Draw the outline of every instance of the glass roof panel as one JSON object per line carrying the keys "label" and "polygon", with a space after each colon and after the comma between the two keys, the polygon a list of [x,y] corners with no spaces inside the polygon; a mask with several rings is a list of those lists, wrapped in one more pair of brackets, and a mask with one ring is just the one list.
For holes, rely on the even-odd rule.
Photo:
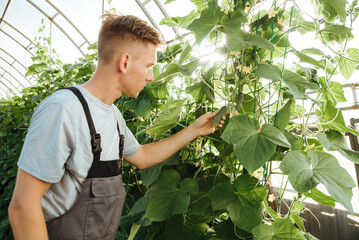
{"label": "glass roof panel", "polygon": [[63,63],[72,62],[78,58],[82,56],[81,52],[77,49],[75,45],[71,42],[69,38],[63,34],[64,33],[55,26],[52,29],[52,35],[51,46],[56,52]]}
{"label": "glass roof panel", "polygon": [[3,0],[5,1],[0,1],[0,13],[2,14],[4,11],[8,3],[8,1],[7,1]]}
{"label": "glass roof panel", "polygon": [[[55,19],[54,17],[54,22],[56,22],[63,31],[71,37],[74,42],[78,45],[82,44],[85,40],[76,29],[74,29],[71,25],[63,16],[59,15],[57,15]],[[53,26],[55,25],[54,23]]]}
{"label": "glass roof panel", "polygon": [[[5,20],[13,25],[13,26],[26,35],[29,39],[33,41],[36,36],[40,36],[38,30],[41,25],[42,19],[45,19],[45,16],[40,12],[32,5],[28,1],[22,0],[12,0],[7,11],[5,16]],[[45,27],[45,31],[44,34],[49,31],[49,27]],[[44,23],[46,24],[46,20]]]}
{"label": "glass roof panel", "polygon": [[159,25],[160,21],[165,17],[164,13],[161,11],[157,4],[153,1],[151,1],[145,6],[151,14],[152,17],[161,31],[166,41],[167,41],[174,38],[175,36],[175,34],[172,28],[163,25]]}
{"label": "glass roof panel", "polygon": [[[7,54],[1,54],[1,56],[7,57],[10,57],[7,55],[11,55],[12,58],[18,59],[22,61],[23,64],[24,62],[24,52],[28,51],[27,50],[23,48],[24,47],[15,41],[10,37],[3,32],[0,32],[0,37],[1,47],[5,52],[6,50]],[[29,52],[27,53],[30,55],[31,55]]]}
{"label": "glass roof panel", "polygon": [[195,5],[189,1],[175,1],[167,4],[163,4],[168,0],[159,0],[160,2],[166,10],[166,11],[169,15],[170,16],[184,16],[190,13],[191,11],[196,9]]}
{"label": "glass roof panel", "polygon": [[29,2],[31,2],[36,5],[45,12],[48,16],[52,18],[57,12],[51,5],[46,2],[48,1],[40,0],[32,0]]}
{"label": "glass roof panel", "polygon": [[13,28],[7,24],[5,22],[1,30],[2,31],[6,32],[9,35],[24,46],[26,47],[30,45],[28,44],[32,44],[31,43],[27,38],[22,35]]}
{"label": "glass roof panel", "polygon": [[[74,1],[52,0],[51,2],[79,29],[79,31],[83,33],[90,43],[96,42],[99,27],[101,23],[99,19],[102,14],[102,1],[94,0],[87,0],[86,2],[78,0]],[[79,9],[82,11],[79,13]]]}

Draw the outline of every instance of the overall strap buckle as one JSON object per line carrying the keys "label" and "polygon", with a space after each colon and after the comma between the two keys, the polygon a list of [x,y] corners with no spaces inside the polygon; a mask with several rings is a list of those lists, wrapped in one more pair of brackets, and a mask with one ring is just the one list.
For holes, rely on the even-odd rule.
{"label": "overall strap buckle", "polygon": [[100,152],[102,151],[101,144],[101,135],[99,133],[95,133],[91,136],[92,152],[95,153]]}

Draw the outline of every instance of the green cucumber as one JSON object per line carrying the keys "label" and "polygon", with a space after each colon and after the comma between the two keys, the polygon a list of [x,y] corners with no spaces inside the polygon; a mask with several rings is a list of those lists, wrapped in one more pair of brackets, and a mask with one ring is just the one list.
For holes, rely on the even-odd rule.
{"label": "green cucumber", "polygon": [[238,111],[242,104],[243,98],[244,97],[242,92],[239,92],[237,96],[236,104],[235,109]]}
{"label": "green cucumber", "polygon": [[209,101],[214,102],[215,100],[213,92],[206,83],[202,82],[202,87],[204,92],[206,96]]}
{"label": "green cucumber", "polygon": [[215,117],[213,121],[213,127],[217,127],[217,126],[222,118],[222,117],[227,111],[228,110],[227,106],[223,106],[219,111]]}

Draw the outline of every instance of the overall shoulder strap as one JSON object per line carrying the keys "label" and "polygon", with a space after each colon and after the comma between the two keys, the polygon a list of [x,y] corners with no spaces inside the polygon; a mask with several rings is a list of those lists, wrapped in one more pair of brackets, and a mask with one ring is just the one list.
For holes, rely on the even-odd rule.
{"label": "overall shoulder strap", "polygon": [[75,87],[68,87],[62,89],[67,89],[73,92],[77,97],[81,103],[85,113],[89,128],[91,137],[92,151],[95,157],[95,161],[99,161],[100,153],[102,151],[101,144],[101,137],[99,133],[96,133],[96,131],[91,114],[88,105],[81,92]]}

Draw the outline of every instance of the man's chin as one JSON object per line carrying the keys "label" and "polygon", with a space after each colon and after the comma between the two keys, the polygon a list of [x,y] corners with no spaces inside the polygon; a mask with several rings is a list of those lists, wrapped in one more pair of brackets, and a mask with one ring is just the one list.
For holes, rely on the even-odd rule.
{"label": "man's chin", "polygon": [[125,93],[123,94],[131,98],[135,98],[139,95],[139,91],[138,93],[131,94],[127,94]]}
{"label": "man's chin", "polygon": [[137,93],[129,97],[134,98],[138,97],[139,93],[138,91]]}

